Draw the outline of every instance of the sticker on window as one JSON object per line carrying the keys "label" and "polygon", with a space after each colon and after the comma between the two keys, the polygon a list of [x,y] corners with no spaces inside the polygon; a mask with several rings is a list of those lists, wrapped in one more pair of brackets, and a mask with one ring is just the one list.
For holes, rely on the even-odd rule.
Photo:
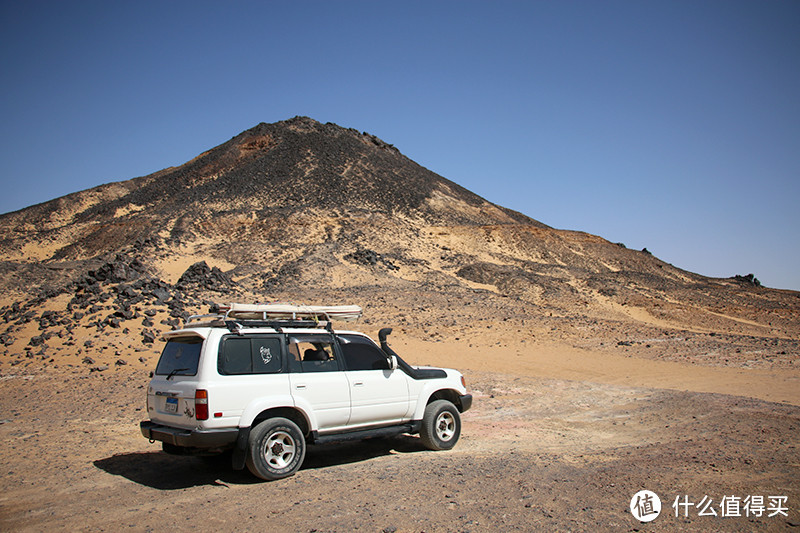
{"label": "sticker on window", "polygon": [[270,363],[272,359],[271,349],[262,345],[259,350],[260,355],[262,360],[265,365]]}

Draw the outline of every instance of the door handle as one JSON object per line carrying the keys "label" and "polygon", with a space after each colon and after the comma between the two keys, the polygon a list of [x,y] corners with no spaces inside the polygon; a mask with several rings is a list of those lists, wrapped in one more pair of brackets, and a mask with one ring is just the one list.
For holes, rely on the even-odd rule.
{"label": "door handle", "polygon": [[298,390],[303,390],[307,388],[308,387],[304,384],[299,384],[294,387]]}
{"label": "door handle", "polygon": [[354,385],[354,387],[362,387],[364,386],[364,382],[355,382]]}

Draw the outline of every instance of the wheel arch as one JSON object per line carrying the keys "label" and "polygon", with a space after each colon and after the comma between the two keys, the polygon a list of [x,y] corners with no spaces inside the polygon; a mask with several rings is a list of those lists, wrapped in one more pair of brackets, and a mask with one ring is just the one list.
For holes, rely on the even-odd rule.
{"label": "wheel arch", "polygon": [[256,399],[247,406],[241,416],[238,424],[240,429],[254,427],[262,421],[272,417],[281,416],[294,421],[303,431],[306,436],[317,429],[317,422],[311,406],[302,401],[295,401],[290,395],[276,395]]}
{"label": "wheel arch", "polygon": [[310,421],[302,410],[294,407],[283,406],[269,408],[262,411],[254,418],[251,424],[253,428],[263,421],[273,418],[286,418],[297,424],[304,436],[310,435],[312,428]]}
{"label": "wheel arch", "polygon": [[440,389],[433,392],[428,398],[421,410],[424,412],[424,408],[431,403],[441,399],[449,401],[454,404],[460,413],[463,412],[463,407],[461,403],[461,395],[457,390],[451,389]]}

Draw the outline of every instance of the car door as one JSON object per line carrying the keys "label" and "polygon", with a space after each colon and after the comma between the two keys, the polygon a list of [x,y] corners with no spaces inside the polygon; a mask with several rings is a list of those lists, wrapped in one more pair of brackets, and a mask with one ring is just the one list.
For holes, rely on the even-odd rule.
{"label": "car door", "polygon": [[320,434],[347,427],[351,409],[350,386],[333,346],[333,340],[331,334],[289,334],[287,339],[291,368],[290,379],[291,393],[296,403],[306,405],[313,409]]}
{"label": "car door", "polygon": [[350,334],[337,335],[338,344],[347,367],[346,374],[350,389],[351,411],[349,426],[383,425],[405,421],[411,416],[410,409],[408,378],[404,372],[390,369],[386,356],[375,343],[365,336]]}

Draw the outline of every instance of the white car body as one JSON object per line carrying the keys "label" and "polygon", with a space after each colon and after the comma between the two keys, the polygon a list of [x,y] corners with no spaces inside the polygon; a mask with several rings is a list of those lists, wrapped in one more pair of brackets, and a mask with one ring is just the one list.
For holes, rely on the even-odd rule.
{"label": "white car body", "polygon": [[[292,327],[296,322],[287,321],[285,327],[280,324],[242,326],[237,323],[203,323],[163,334],[167,344],[148,388],[147,409],[149,420],[141,423],[142,434],[149,439],[163,441],[165,452],[207,454],[234,449],[233,467],[242,469],[248,454],[247,445],[251,429],[264,421],[278,417],[295,423],[307,443],[390,434],[420,432],[428,405],[438,400],[446,400],[462,413],[471,407],[472,397],[467,392],[462,375],[458,371],[410,367],[389,349],[382,330],[382,348],[363,333],[308,327]],[[459,415],[451,413],[447,421]],[[455,438],[460,434],[460,420]]]}

